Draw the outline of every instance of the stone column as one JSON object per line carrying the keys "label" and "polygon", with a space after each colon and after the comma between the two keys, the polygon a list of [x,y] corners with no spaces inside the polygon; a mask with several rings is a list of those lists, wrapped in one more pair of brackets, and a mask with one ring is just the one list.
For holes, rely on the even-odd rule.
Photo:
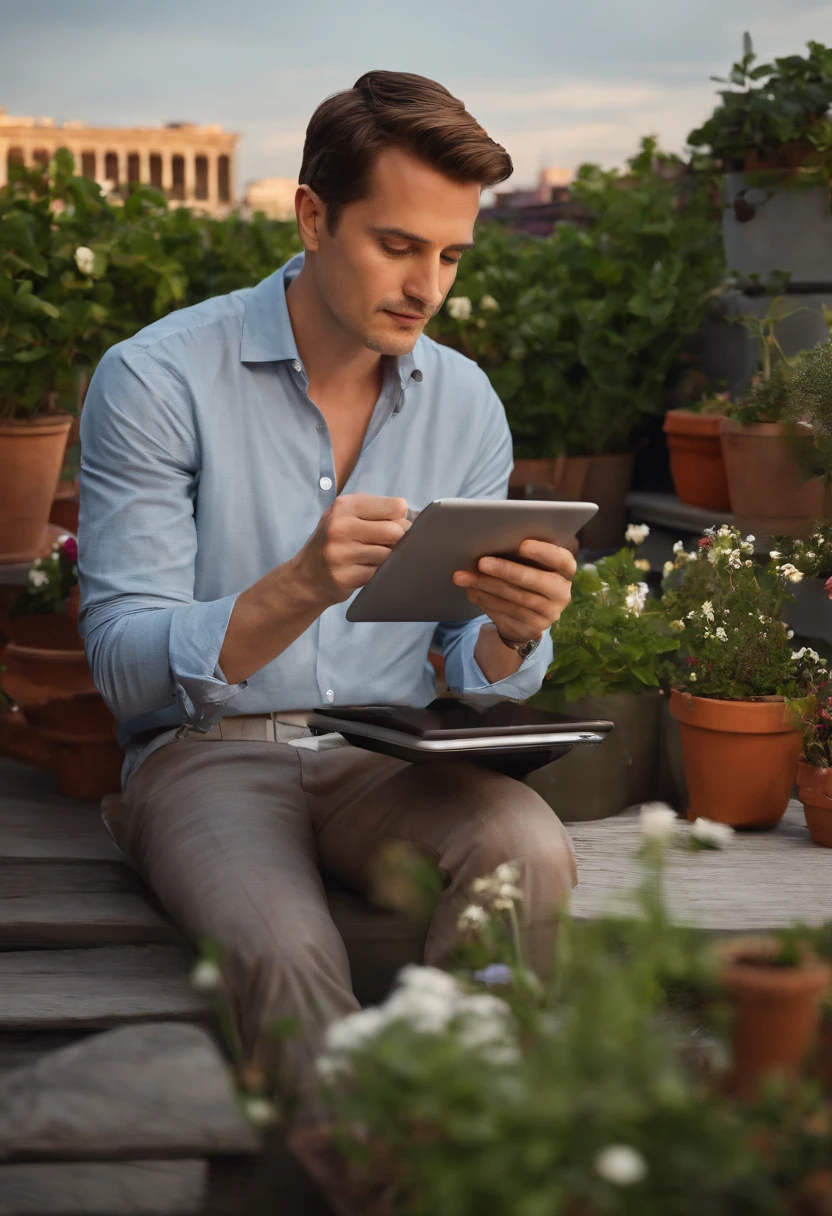
{"label": "stone column", "polygon": [[195,200],[196,188],[195,157],[195,151],[191,148],[187,148],[183,150],[184,166],[184,197],[186,202],[190,203]]}
{"label": "stone column", "polygon": [[123,147],[116,148],[118,171],[118,185],[119,189],[126,189],[128,173],[127,168],[127,150]]}
{"label": "stone column", "polygon": [[147,149],[140,149],[138,154],[139,156],[139,179],[142,184],[150,184],[150,151]]}
{"label": "stone column", "polygon": [[0,188],[6,185],[8,180],[8,152],[9,146],[6,140],[0,140]]}
{"label": "stone column", "polygon": [[162,188],[167,194],[171,191],[173,186],[172,163],[172,152],[168,149],[162,149],[160,154],[162,159]]}
{"label": "stone column", "polygon": [[218,154],[214,151],[206,153],[208,180],[208,188],[207,207],[213,213],[217,212],[219,204],[219,188],[218,175],[219,171],[218,160]]}

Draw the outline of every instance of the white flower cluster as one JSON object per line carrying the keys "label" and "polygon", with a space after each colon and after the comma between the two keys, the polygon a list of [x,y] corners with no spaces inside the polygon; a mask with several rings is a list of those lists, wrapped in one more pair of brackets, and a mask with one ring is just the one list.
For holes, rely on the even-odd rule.
{"label": "white flower cluster", "polygon": [[447,300],[447,308],[450,315],[454,320],[461,321],[467,321],[471,316],[472,310],[472,306],[470,298],[463,296],[452,297]]}
{"label": "white flower cluster", "polygon": [[[520,878],[519,868],[513,863],[503,863],[490,875],[476,879],[471,886],[472,892],[490,901],[491,908],[496,911],[510,911],[516,903],[522,901],[523,893],[518,885]],[[475,903],[464,910],[459,919],[459,928],[479,926],[487,921],[489,915],[484,909]]]}
{"label": "white flower cluster", "polygon": [[480,301],[480,308],[485,311],[493,311],[499,309],[499,303],[493,296],[486,294]]}
{"label": "white flower cluster", "polygon": [[610,1145],[603,1149],[597,1156],[594,1163],[594,1171],[602,1180],[619,1187],[632,1186],[642,1181],[648,1173],[647,1163],[637,1150],[628,1145]]}
{"label": "white flower cluster", "polygon": [[795,584],[803,580],[803,573],[790,563],[784,563],[778,566],[778,573],[787,581]]}
{"label": "white flower cluster", "polygon": [[95,254],[91,249],[85,246],[81,246],[76,249],[74,257],[75,262],[78,269],[81,274],[88,275],[92,274],[95,264]]}
{"label": "white flower cluster", "polygon": [[693,823],[692,836],[701,844],[712,849],[720,849],[731,843],[734,833],[734,829],[726,824],[698,817]]}
{"label": "white flower cluster", "polygon": [[625,540],[633,545],[638,546],[644,543],[650,533],[650,529],[648,525],[644,524],[631,524],[627,526],[625,533]]}
{"label": "white flower cluster", "polygon": [[[667,842],[675,838],[684,822],[668,804],[657,802],[643,804],[640,813],[641,834],[645,838]],[[702,846],[712,848],[722,848],[730,842],[734,834],[733,828],[727,825],[699,817],[694,821],[691,831],[693,838]]]}
{"label": "white flower cluster", "polygon": [[42,567],[41,559],[37,559],[32,565],[28,573],[28,581],[30,586],[35,589],[39,589],[47,585],[49,581],[49,577],[46,571]]}
{"label": "white flower cluster", "polygon": [[331,1024],[324,1035],[325,1052],[317,1061],[318,1072],[324,1080],[331,1081],[350,1073],[350,1056],[372,1046],[388,1028],[400,1023],[421,1035],[451,1034],[462,1049],[473,1052],[492,1065],[504,1067],[516,1064],[520,1057],[515,1023],[509,1005],[491,993],[468,993],[454,977],[436,968],[411,964],[399,973],[397,987],[384,1004],[356,1012]]}
{"label": "white flower cluster", "polygon": [[641,615],[646,603],[649,592],[648,584],[644,582],[627,585],[627,590],[625,598],[625,609],[628,614],[635,616]]}

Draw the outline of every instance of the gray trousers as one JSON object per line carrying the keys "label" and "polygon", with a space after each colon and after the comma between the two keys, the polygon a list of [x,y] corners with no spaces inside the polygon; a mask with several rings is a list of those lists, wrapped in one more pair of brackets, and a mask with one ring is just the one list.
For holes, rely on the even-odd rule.
{"label": "gray trousers", "polygon": [[530,961],[544,971],[553,956],[557,909],[578,880],[570,837],[550,808],[534,791],[507,777],[458,760],[415,765],[348,746],[315,751],[272,741],[234,741],[192,736],[168,743],[151,754],[128,781],[124,794],[104,799],[103,813],[112,834],[190,940],[212,939],[223,949],[223,977],[246,1055],[266,1069],[274,1066],[276,1050],[269,1029],[279,1017],[294,1016],[303,1030],[281,1056],[301,1091],[311,1090],[314,1058],[327,1023],[356,1009],[345,946],[330,915],[321,875],[322,868],[360,895],[366,894],[373,857],[390,841],[409,843],[433,859],[448,882],[429,927],[424,961],[442,967],[457,943],[457,916],[469,899],[470,882],[507,860],[519,863],[523,925]]}

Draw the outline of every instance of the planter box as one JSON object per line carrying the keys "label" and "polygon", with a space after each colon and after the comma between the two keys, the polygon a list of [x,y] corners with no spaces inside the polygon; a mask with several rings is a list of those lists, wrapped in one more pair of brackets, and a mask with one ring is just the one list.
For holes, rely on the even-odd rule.
{"label": "planter box", "polygon": [[769,171],[765,175],[765,184],[760,184],[761,177],[746,173],[727,173],[724,184],[723,241],[728,270],[744,277],[757,275],[764,280],[776,272],[789,272],[794,283],[832,283],[832,216],[829,187],[788,187],[788,174]]}
{"label": "planter box", "polygon": [[559,700],[552,693],[539,695],[531,702],[574,715],[613,721],[614,729],[599,746],[576,748],[564,757],[530,774],[524,783],[540,794],[564,823],[603,819],[619,813],[627,808],[655,798],[658,793],[659,753],[662,714],[665,698],[657,691],[650,690],[640,694],[616,693],[569,702]]}
{"label": "planter box", "polygon": [[796,453],[796,445],[811,446],[811,430],[804,424],[763,423],[745,426],[725,417],[721,423],[721,439],[735,524],[744,533],[751,532],[756,535],[773,535],[806,536],[811,532],[814,522],[826,518],[829,493],[818,477],[803,481]]}
{"label": "planter box", "polygon": [[590,549],[614,549],[623,544],[626,521],[625,499],[632,481],[633,457],[631,453],[612,455],[522,459],[516,459],[510,485],[550,486],[552,499],[559,501],[589,501],[599,504],[599,514],[580,531],[581,546]]}

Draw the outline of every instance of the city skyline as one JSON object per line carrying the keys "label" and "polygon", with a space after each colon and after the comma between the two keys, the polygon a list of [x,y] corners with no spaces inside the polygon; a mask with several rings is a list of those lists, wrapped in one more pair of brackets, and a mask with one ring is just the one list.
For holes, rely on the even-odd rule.
{"label": "city skyline", "polygon": [[762,57],[800,52],[809,38],[832,43],[832,8],[807,0],[735,0],[730,7],[713,0],[670,0],[661,6],[654,0],[590,0],[578,8],[560,1],[520,0],[509,11],[495,0],[480,0],[473,17],[469,7],[427,0],[417,9],[394,0],[367,0],[351,11],[332,0],[321,0],[314,10],[258,0],[240,0],[231,8],[220,0],[146,1],[141,8],[121,8],[101,0],[41,0],[25,6],[0,0],[0,103],[11,114],[80,120],[92,126],[152,126],[174,121],[214,124],[241,134],[237,189],[256,178],[297,175],[306,121],[318,102],[373,66],[412,71],[440,79],[509,151],[515,161],[514,187],[531,184],[544,164],[573,169],[586,159],[613,167],[635,152],[640,136],[656,133],[667,150],[682,151],[687,133],[710,113],[717,87],[708,76],[724,73],[739,55],[743,30],[749,29]]}

